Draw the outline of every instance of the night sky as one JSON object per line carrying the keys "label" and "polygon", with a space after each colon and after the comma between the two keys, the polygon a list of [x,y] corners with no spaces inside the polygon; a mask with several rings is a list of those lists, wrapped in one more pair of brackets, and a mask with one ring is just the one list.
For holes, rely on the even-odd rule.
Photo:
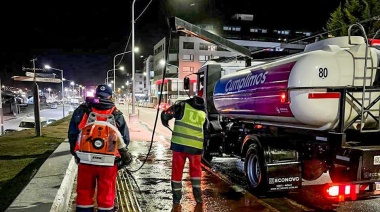
{"label": "night sky", "polygon": [[[26,3],[20,1],[16,3],[3,3],[0,15],[1,32],[0,47],[0,70],[2,82],[7,85],[11,84],[28,87],[30,83],[13,81],[10,77],[16,75],[24,75],[22,67],[32,67],[31,59],[37,58],[36,67],[42,69],[44,64],[49,64],[55,68],[64,70],[64,77],[84,85],[92,85],[104,82],[106,71],[113,68],[113,56],[124,51],[131,31],[131,1],[87,1],[87,3],[72,3],[68,1],[51,1],[47,3]],[[341,0],[327,0],[305,1],[296,0],[284,1],[222,0],[215,0],[215,7],[209,1],[201,0],[152,0],[151,4],[135,24],[135,45],[140,47],[140,53],[136,55],[136,69],[141,69],[143,60],[139,55],[153,55],[153,45],[169,33],[165,17],[174,15],[192,23],[199,22],[207,22],[230,17],[235,13],[247,13],[255,15],[255,23],[259,26],[277,27],[287,29],[302,29],[316,32],[321,31],[329,17],[330,13],[335,10]],[[121,83],[127,76],[127,72],[131,73],[131,54],[127,54],[120,63],[128,69],[126,73],[118,72],[117,77]],[[139,16],[150,0],[137,0],[135,4],[135,19]],[[131,40],[127,49],[127,51],[131,49]],[[191,2],[195,2],[195,6],[189,6]],[[43,82],[41,86],[50,86]],[[118,62],[121,57],[116,57]]]}

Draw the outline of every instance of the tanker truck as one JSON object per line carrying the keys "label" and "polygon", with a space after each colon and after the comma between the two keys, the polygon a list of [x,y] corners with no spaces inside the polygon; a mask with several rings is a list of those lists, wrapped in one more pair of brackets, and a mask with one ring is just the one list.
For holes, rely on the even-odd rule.
{"label": "tanker truck", "polygon": [[[244,161],[244,172],[250,189],[256,193],[283,192],[301,188],[303,180],[310,181],[317,179],[323,174],[328,173],[333,183],[326,185],[326,196],[342,200],[349,199],[354,200],[361,196],[380,194],[380,128],[379,123],[380,95],[380,50],[370,45],[364,36],[348,36],[330,38],[306,45],[303,52],[241,69],[233,73],[223,75],[224,71],[220,64],[215,62],[202,66],[197,74],[197,89],[200,89],[200,79],[203,79],[204,88],[203,97],[205,101],[209,123],[210,135],[204,143],[203,160],[211,162],[214,157],[234,156]],[[184,78],[184,89],[190,89],[189,78]]]}

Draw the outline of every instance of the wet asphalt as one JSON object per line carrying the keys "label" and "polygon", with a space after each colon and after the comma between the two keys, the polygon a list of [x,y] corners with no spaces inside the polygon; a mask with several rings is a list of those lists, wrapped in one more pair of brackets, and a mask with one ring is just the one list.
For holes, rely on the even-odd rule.
{"label": "wet asphalt", "polygon": [[[253,195],[248,189],[242,169],[242,162],[235,158],[215,158],[208,166],[204,165],[202,170],[202,190],[204,202],[201,207],[196,206],[192,193],[189,177],[188,163],[185,166],[183,177],[183,198],[181,202],[182,212],[193,211],[237,211],[241,212],[248,211],[290,211],[294,212],[303,211],[379,211],[380,203],[377,198],[353,202],[346,202],[337,204],[326,201],[320,193],[323,187],[316,185],[309,185],[285,195],[275,195],[263,197]],[[154,123],[148,122],[154,118],[154,112],[149,109],[140,109],[140,123],[129,123],[131,137],[131,141],[129,148],[133,156],[133,163],[127,168],[131,172],[134,189],[142,211],[152,212],[157,211],[172,211],[173,207],[172,203],[170,182],[171,170],[171,157],[172,153],[169,149],[170,141],[170,132],[158,126],[152,143],[151,140]]]}

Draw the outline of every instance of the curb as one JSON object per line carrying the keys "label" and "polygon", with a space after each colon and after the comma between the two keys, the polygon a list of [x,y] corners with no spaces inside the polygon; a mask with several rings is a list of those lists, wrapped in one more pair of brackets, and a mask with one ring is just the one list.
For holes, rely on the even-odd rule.
{"label": "curb", "polygon": [[77,174],[78,168],[77,164],[75,162],[74,158],[72,157],[61,185],[53,202],[50,212],[61,212],[67,209],[69,205],[73,187],[74,182]]}
{"label": "curb", "polygon": [[6,212],[22,211],[23,212],[48,211],[58,211],[62,212],[61,207],[65,209],[70,199],[72,184],[70,186],[70,180],[75,179],[76,173],[76,167],[72,157],[69,151],[69,142],[62,142],[57,148],[42,165],[25,188],[21,192],[8,208],[7,207]]}

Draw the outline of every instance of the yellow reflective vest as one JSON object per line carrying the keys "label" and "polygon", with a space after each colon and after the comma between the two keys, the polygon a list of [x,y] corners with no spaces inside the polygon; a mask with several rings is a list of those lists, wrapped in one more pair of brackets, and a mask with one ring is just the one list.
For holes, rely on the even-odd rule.
{"label": "yellow reflective vest", "polygon": [[[204,111],[195,109],[189,104],[185,102],[183,117],[179,121],[176,118],[172,135],[172,141],[171,149],[176,151],[192,153],[198,153],[200,154],[203,148],[204,137],[203,126],[206,120],[206,114]],[[185,151],[189,149],[191,151]]]}

